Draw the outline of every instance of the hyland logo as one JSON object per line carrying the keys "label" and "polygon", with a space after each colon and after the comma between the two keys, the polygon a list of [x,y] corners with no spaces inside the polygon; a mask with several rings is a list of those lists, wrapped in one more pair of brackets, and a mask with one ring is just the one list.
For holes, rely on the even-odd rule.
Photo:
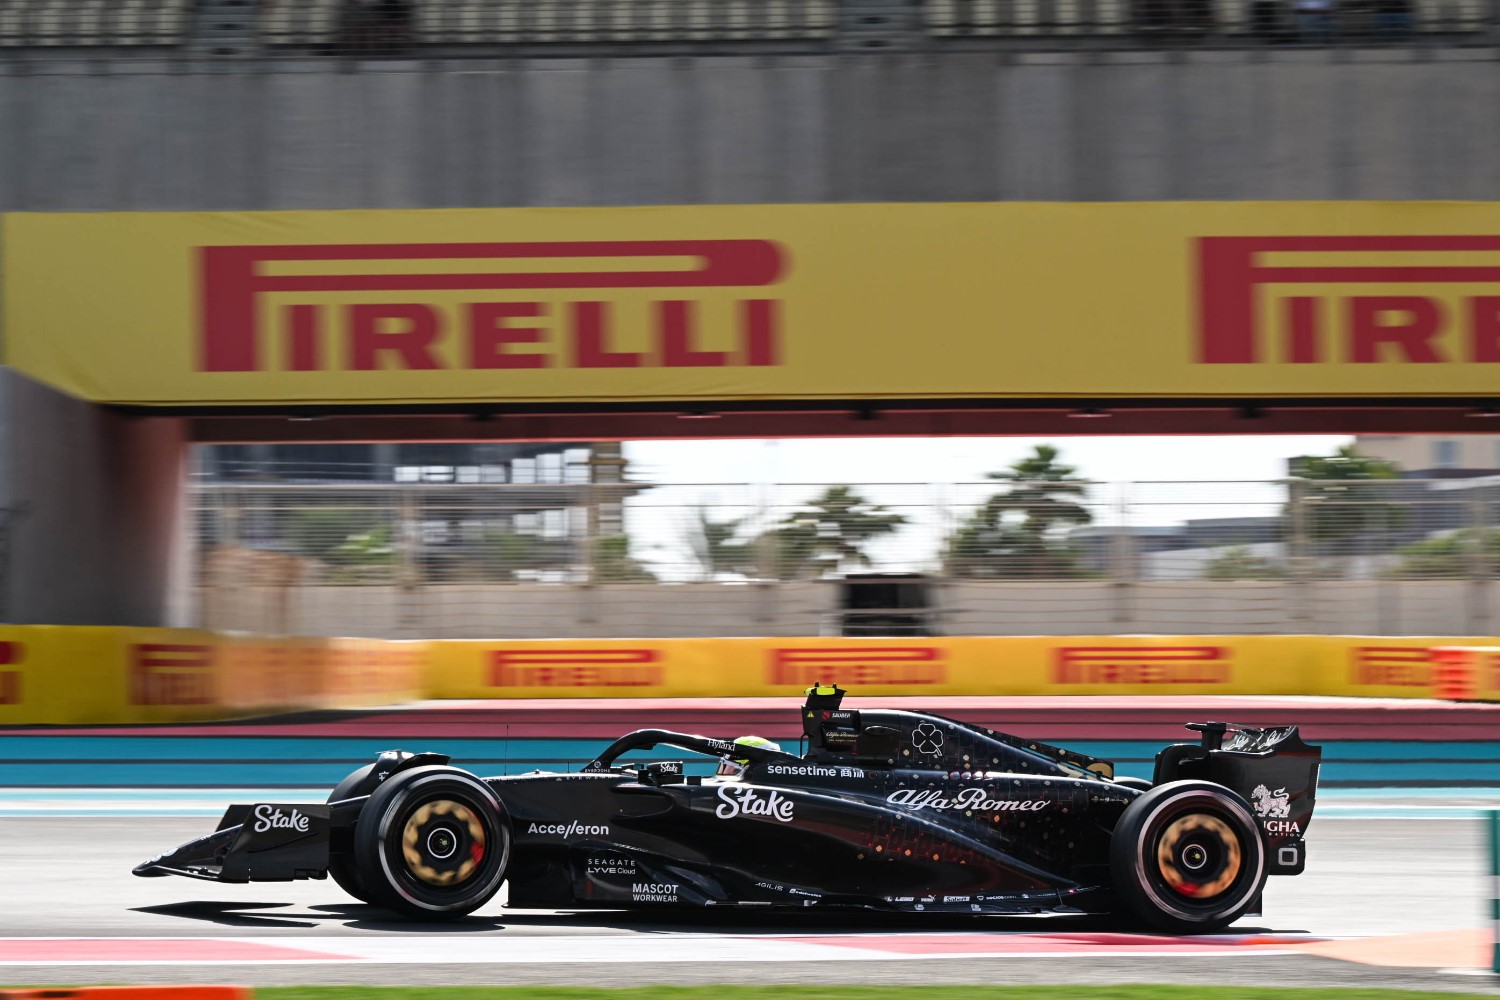
{"label": "hyland logo", "polygon": [[622,649],[518,649],[493,651],[489,655],[489,687],[649,687],[662,685],[664,677],[660,650],[648,648]]}
{"label": "hyland logo", "polygon": [[[0,706],[22,704],[22,676],[20,670],[0,670]],[[0,642],[0,666],[19,664],[24,659],[25,647],[21,643],[9,641]]]}
{"label": "hyland logo", "polygon": [[[1489,286],[1490,292],[1500,292],[1500,236],[1235,236],[1197,239],[1199,291],[1198,361],[1209,364],[1434,363],[1500,363],[1500,294],[1457,295],[1455,286]],[[1349,288],[1367,287],[1370,294],[1348,294]]]}
{"label": "hyland logo", "polygon": [[1430,650],[1425,647],[1355,647],[1351,652],[1351,683],[1358,685],[1404,687],[1428,687],[1431,683],[1432,668]]}
{"label": "hyland logo", "polygon": [[135,644],[130,647],[128,694],[130,704],[141,706],[207,705],[215,703],[214,646],[193,644]]}
{"label": "hyland logo", "polygon": [[[762,238],[691,240],[250,246],[199,247],[201,323],[198,368],[204,372],[433,370],[446,369],[491,370],[754,367],[779,365],[781,300],[749,293],[730,300],[725,290],[763,288],[780,282],[788,266],[783,246]],[[627,330],[634,336],[635,351],[620,349]],[[658,296],[642,299],[642,289],[664,289]],[[605,301],[613,289],[620,301]]]}
{"label": "hyland logo", "polygon": [[778,648],[770,650],[765,674],[768,685],[802,687],[821,683],[860,687],[876,685],[937,685],[946,681],[945,650],[932,646],[834,646],[809,648]]}
{"label": "hyland logo", "polygon": [[1156,685],[1215,685],[1228,683],[1231,678],[1230,649],[1218,646],[1083,646],[1058,648],[1055,652],[1052,682],[1065,685],[1124,684]]}

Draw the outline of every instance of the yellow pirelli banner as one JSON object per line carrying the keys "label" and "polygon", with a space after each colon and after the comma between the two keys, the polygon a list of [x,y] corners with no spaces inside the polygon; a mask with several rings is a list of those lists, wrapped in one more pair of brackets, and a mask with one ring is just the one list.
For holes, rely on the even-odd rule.
{"label": "yellow pirelli banner", "polygon": [[[187,630],[23,626],[0,628],[0,725],[183,722],[296,710],[369,707],[419,699],[797,697],[812,683],[835,682],[864,696],[971,695],[1323,695],[1500,700],[1500,640],[1326,636],[1206,636],[960,637],[909,639],[789,638],[431,641],[258,637]],[[1447,672],[1459,645],[1465,664],[1460,685]]]}
{"label": "yellow pirelli banner", "polygon": [[174,629],[50,626],[0,626],[0,725],[183,722],[296,710],[352,708],[399,703],[420,699],[425,686],[426,644],[374,640],[258,637]]}
{"label": "yellow pirelli banner", "polygon": [[835,682],[866,696],[933,695],[1329,695],[1417,698],[1435,698],[1433,650],[1453,643],[1448,639],[1327,636],[1053,636],[1045,637],[953,637],[917,639],[769,638],[588,640],[440,641],[429,644],[428,693],[434,698],[791,697],[815,682]]}
{"label": "yellow pirelli banner", "polygon": [[946,204],[795,205],[240,213],[11,214],[0,220],[6,364],[85,399],[128,404],[189,404],[1108,397],[1491,396],[1500,366],[1500,203],[1339,202],[1272,203]]}

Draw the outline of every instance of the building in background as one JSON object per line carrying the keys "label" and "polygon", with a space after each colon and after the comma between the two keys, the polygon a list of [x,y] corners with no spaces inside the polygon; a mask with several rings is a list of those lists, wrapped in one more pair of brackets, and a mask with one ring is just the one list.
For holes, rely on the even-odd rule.
{"label": "building in background", "polygon": [[1500,474],[1500,434],[1475,434],[1456,436],[1400,435],[1356,435],[1356,447],[1361,454],[1391,462],[1398,466],[1403,476],[1426,478],[1468,478]]}

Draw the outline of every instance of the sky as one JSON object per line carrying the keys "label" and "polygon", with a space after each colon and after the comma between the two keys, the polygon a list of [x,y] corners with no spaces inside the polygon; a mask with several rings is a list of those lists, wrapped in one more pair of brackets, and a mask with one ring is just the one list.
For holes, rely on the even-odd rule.
{"label": "sky", "polygon": [[780,517],[818,494],[824,484],[863,484],[860,493],[909,517],[909,524],[871,549],[879,570],[930,569],[942,539],[964,513],[1004,486],[984,480],[985,472],[1002,470],[1045,442],[1061,448],[1061,461],[1077,467],[1080,476],[1105,485],[1091,495],[1096,524],[1173,524],[1188,518],[1275,514],[1284,492],[1266,482],[1286,476],[1286,458],[1306,454],[1331,454],[1348,436],[1093,436],[1069,438],[980,437],[629,442],[625,447],[631,479],[664,484],[629,501],[626,526],[633,539],[633,552],[666,579],[687,579],[693,574],[685,540],[696,508],[703,507],[711,519]]}

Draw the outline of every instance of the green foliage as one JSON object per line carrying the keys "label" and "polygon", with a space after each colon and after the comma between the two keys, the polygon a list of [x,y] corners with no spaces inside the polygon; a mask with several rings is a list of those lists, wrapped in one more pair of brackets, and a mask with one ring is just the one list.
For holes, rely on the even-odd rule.
{"label": "green foliage", "polygon": [[595,540],[593,546],[593,583],[658,583],[658,578],[630,554],[630,539],[627,534],[601,536]]}
{"label": "green foliage", "polygon": [[957,527],[946,543],[945,561],[949,574],[969,578],[1076,577],[1088,574],[1079,564],[1078,552],[1062,538],[1066,527],[1092,522],[1092,514],[1080,501],[1086,496],[1087,482],[1079,478],[1075,467],[1059,462],[1060,450],[1051,445],[1038,445],[1031,454],[1001,472],[986,474],[988,478],[1012,483],[1006,492],[993,495]]}
{"label": "green foliage", "polygon": [[783,579],[816,578],[854,566],[871,565],[865,549],[874,540],[891,533],[907,522],[907,518],[861,496],[848,484],[829,487],[808,506],[785,517],[770,532],[775,551],[777,575]]}
{"label": "green foliage", "polygon": [[1464,578],[1478,573],[1491,578],[1500,574],[1500,529],[1465,528],[1440,537],[1415,542],[1394,550],[1400,561],[1392,571],[1392,575],[1403,578]]}
{"label": "green foliage", "polygon": [[1285,569],[1280,563],[1253,554],[1247,546],[1240,545],[1227,547],[1206,565],[1203,574],[1204,579],[1215,581],[1265,580],[1282,579],[1285,575]]}
{"label": "green foliage", "polygon": [[[1395,496],[1391,487],[1377,485],[1399,479],[1399,467],[1393,463],[1359,454],[1353,444],[1345,444],[1330,456],[1301,456],[1291,460],[1291,475],[1310,481],[1295,488],[1294,497],[1300,497],[1305,519],[1305,531],[1317,550],[1326,554],[1337,554],[1349,548],[1349,541],[1355,537],[1386,531],[1405,522],[1407,514],[1401,503],[1387,499]],[[1288,516],[1296,516],[1289,508]]]}
{"label": "green foliage", "polygon": [[293,512],[285,528],[285,537],[299,554],[322,561],[336,567],[361,567],[391,565],[396,561],[396,553],[392,543],[392,527],[383,523],[381,512],[375,508],[346,507],[300,509]]}
{"label": "green foliage", "polygon": [[705,508],[699,507],[692,510],[692,518],[685,532],[687,545],[704,578],[712,580],[721,575],[755,576],[757,568],[757,545],[755,540],[737,540],[748,518],[731,518],[720,521],[713,521]]}

